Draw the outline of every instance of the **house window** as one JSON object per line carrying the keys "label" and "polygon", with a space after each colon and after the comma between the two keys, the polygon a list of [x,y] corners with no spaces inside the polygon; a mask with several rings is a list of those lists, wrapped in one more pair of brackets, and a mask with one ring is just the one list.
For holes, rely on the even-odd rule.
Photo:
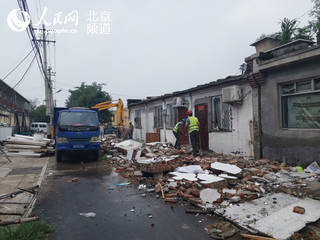
{"label": "house window", "polygon": [[162,111],[162,107],[156,107],[155,110],[154,125],[155,128],[162,128],[163,126],[163,120]]}
{"label": "house window", "polygon": [[281,90],[282,112],[282,128],[320,128],[320,78],[306,81],[292,82],[294,83],[286,84],[280,86]]}
{"label": "house window", "polygon": [[174,128],[175,124],[177,121],[177,108],[174,108],[172,104],[168,104],[167,107],[167,128],[172,129]]}
{"label": "house window", "polygon": [[141,128],[141,115],[140,111],[135,111],[134,126],[136,128]]}
{"label": "house window", "polygon": [[227,104],[222,102],[222,100],[221,96],[216,96],[212,98],[212,129],[216,131],[231,131],[232,129],[232,123],[231,118],[232,114],[230,105]]}

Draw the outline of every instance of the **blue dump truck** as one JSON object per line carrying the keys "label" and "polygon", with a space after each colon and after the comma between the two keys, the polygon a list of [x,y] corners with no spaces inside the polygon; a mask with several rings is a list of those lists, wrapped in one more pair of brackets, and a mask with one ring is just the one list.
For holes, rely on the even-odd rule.
{"label": "blue dump truck", "polygon": [[71,154],[75,154],[81,156],[84,154],[87,154],[89,158],[96,160],[99,158],[100,143],[99,140],[99,120],[98,111],[86,108],[65,108],[57,107],[54,108],[53,127],[52,132],[55,139],[55,147],[56,161],[59,162],[61,161],[63,155]]}

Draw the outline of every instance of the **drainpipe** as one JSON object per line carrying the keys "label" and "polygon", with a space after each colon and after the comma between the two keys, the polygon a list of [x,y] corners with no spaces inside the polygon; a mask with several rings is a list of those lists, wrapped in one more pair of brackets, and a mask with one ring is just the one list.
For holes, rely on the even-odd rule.
{"label": "drainpipe", "polygon": [[163,122],[164,126],[163,125],[164,135],[164,141],[167,142],[166,133],[167,117],[167,108],[165,102],[165,100],[163,100],[163,114],[162,112],[163,116],[163,120],[164,120]]}
{"label": "drainpipe", "polygon": [[262,116],[261,111],[262,111],[261,108],[261,87],[259,83],[258,85],[258,117],[259,133],[259,155],[260,159],[263,158],[263,153],[262,136],[262,131],[261,114]]}

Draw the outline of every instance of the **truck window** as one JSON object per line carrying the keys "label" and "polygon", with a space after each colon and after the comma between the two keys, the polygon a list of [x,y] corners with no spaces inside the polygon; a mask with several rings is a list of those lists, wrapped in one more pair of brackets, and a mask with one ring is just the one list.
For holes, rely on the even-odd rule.
{"label": "truck window", "polygon": [[97,114],[94,112],[78,112],[72,111],[74,112],[63,112],[61,113],[60,122],[60,126],[97,126],[98,124]]}

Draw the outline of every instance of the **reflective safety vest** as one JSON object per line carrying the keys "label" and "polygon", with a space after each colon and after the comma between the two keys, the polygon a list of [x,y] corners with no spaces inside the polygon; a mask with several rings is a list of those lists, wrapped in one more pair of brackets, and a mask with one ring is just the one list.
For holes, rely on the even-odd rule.
{"label": "reflective safety vest", "polygon": [[182,122],[178,122],[173,129],[174,132],[177,133],[178,133],[179,128],[179,124],[182,124]]}
{"label": "reflective safety vest", "polygon": [[189,119],[190,123],[188,127],[189,127],[189,133],[193,132],[194,131],[199,131],[198,119],[197,117],[193,117],[189,116]]}

